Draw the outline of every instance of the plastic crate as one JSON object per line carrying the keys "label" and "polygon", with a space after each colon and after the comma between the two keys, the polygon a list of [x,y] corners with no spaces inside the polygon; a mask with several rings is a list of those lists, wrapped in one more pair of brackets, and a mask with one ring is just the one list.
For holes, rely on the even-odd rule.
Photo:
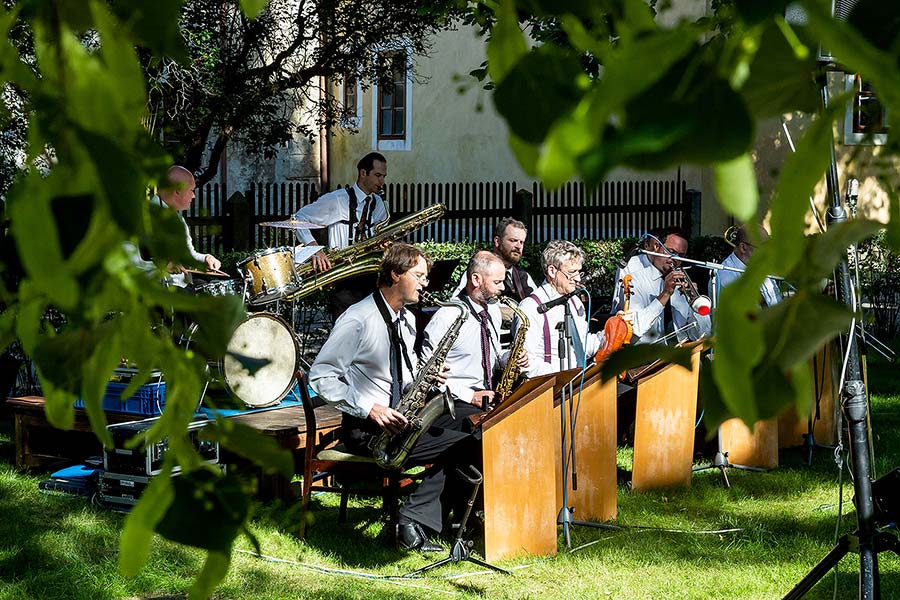
{"label": "plastic crate", "polygon": [[[108,382],[102,402],[102,406],[105,411],[146,416],[155,416],[160,415],[165,405],[166,387],[166,382],[151,383],[141,386],[131,397],[124,401],[121,396],[127,385],[126,383]],[[75,408],[84,408],[83,399],[76,399]]]}

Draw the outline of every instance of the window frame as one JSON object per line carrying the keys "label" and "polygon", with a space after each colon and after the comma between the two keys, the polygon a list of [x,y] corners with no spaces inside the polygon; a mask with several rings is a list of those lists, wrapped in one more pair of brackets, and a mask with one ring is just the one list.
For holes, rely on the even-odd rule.
{"label": "window frame", "polygon": [[412,151],[412,47],[408,42],[402,41],[391,44],[385,44],[375,48],[374,61],[382,60],[383,55],[399,52],[404,52],[406,57],[404,105],[404,134],[395,136],[382,136],[380,132],[381,117],[380,104],[380,87],[376,81],[371,88],[372,125],[371,129],[373,150],[384,151]]}

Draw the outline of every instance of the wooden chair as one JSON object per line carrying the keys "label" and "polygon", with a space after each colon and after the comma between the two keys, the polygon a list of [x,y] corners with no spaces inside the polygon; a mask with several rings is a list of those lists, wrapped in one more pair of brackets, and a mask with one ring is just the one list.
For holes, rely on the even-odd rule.
{"label": "wooden chair", "polygon": [[[413,483],[415,476],[400,470],[390,470],[379,467],[372,457],[350,453],[343,444],[339,443],[339,428],[317,439],[315,407],[309,396],[306,374],[300,373],[298,377],[306,423],[306,442],[304,452],[302,499],[299,537],[304,538],[306,533],[307,515],[313,490],[340,493],[339,524],[346,521],[348,497],[352,494],[372,497],[380,496],[388,516],[389,542],[395,542],[396,526],[399,519],[399,500],[402,490]],[[361,480],[375,481],[376,485],[365,487],[354,487],[354,483]]]}

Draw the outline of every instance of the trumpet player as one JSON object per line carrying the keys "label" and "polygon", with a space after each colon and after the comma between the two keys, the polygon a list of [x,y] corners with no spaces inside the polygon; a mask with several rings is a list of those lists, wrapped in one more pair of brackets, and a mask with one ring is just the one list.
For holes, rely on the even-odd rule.
{"label": "trumpet player", "polygon": [[[623,268],[618,269],[615,281],[620,282],[626,273],[632,275],[632,285],[629,308],[632,317],[633,343],[665,343],[667,334],[673,334],[679,342],[699,339],[710,334],[711,318],[694,311],[686,298],[697,296],[697,291],[685,288],[692,285],[681,269],[678,257],[685,255],[688,249],[686,235],[676,228],[669,228],[647,237],[646,250],[666,256],[659,256],[639,253],[629,259]],[[623,308],[625,294],[620,284],[616,286],[613,304],[613,313]]]}
{"label": "trumpet player", "polygon": [[[502,352],[500,342],[501,314],[497,300],[504,291],[505,266],[502,260],[491,251],[479,251],[469,261],[466,272],[466,285],[458,295],[469,310],[468,317],[444,362],[447,368],[447,388],[458,398],[480,408],[488,408],[494,397],[493,388],[496,382],[495,371],[505,365],[509,351]],[[444,337],[456,316],[456,310],[451,307],[443,307],[435,313],[425,330],[422,349],[424,361],[429,358],[435,345]],[[518,364],[523,369],[528,366],[527,355],[523,352],[518,358]]]}

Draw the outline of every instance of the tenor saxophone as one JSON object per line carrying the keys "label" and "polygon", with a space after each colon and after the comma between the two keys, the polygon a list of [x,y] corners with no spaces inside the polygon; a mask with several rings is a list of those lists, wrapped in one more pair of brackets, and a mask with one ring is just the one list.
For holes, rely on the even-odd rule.
{"label": "tenor saxophone", "polygon": [[423,300],[429,303],[455,307],[460,313],[435,349],[428,361],[419,367],[418,372],[412,385],[402,397],[396,410],[402,414],[408,422],[405,430],[394,435],[384,431],[371,439],[369,445],[377,464],[383,468],[394,469],[401,467],[418,439],[446,409],[453,414],[453,402],[448,392],[435,390],[432,383],[433,377],[440,373],[446,356],[457,338],[463,324],[468,316],[468,309],[464,303],[455,299],[445,303],[435,301],[430,294],[422,292]]}
{"label": "tenor saxophone", "polygon": [[297,266],[295,271],[302,281],[296,291],[285,297],[286,300],[297,300],[343,279],[353,276],[378,270],[383,252],[396,240],[409,234],[442,217],[447,212],[443,204],[435,204],[380,228],[376,227],[374,236],[326,254],[333,268],[321,273],[315,273],[311,260]]}
{"label": "tenor saxophone", "polygon": [[525,338],[529,325],[529,320],[523,311],[519,310],[516,302],[510,298],[503,296],[498,300],[509,307],[519,320],[519,325],[515,337],[511,343],[507,362],[495,390],[495,404],[499,403],[508,397],[521,374],[521,370],[518,364],[518,358],[525,350]]}

